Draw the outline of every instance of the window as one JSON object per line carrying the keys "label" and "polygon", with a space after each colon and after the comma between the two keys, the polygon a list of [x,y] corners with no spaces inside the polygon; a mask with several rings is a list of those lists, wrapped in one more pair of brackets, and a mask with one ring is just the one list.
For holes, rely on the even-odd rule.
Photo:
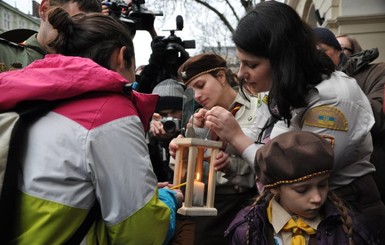
{"label": "window", "polygon": [[17,28],[24,29],[26,26],[25,20],[21,19],[19,21],[19,27]]}
{"label": "window", "polygon": [[3,17],[4,17],[3,20],[3,28],[6,30],[10,30],[11,28],[10,23],[11,25],[11,17],[9,13],[8,12],[4,12]]}

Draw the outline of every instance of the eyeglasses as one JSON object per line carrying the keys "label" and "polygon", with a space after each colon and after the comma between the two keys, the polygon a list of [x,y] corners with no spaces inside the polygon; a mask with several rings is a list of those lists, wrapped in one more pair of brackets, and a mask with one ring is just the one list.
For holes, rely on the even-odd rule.
{"label": "eyeglasses", "polygon": [[352,53],[353,53],[353,49],[345,47],[342,47],[343,50],[346,50]]}

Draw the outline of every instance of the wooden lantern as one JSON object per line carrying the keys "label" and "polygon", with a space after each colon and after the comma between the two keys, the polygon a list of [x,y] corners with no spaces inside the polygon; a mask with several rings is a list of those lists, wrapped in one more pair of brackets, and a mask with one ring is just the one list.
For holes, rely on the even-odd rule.
{"label": "wooden lantern", "polygon": [[[216,180],[216,172],[214,168],[214,162],[217,154],[222,146],[222,142],[195,138],[176,138],[175,142],[179,147],[176,153],[173,184],[176,185],[180,185],[185,173],[186,175],[186,185],[183,206],[178,211],[179,214],[191,216],[216,216],[218,211],[214,207],[215,190]],[[207,194],[205,200],[204,195],[205,183],[202,182],[203,172],[203,166],[204,156],[206,151],[209,151],[209,171],[207,185]],[[184,154],[188,152],[187,168],[183,165],[187,163],[182,159],[185,159]]]}

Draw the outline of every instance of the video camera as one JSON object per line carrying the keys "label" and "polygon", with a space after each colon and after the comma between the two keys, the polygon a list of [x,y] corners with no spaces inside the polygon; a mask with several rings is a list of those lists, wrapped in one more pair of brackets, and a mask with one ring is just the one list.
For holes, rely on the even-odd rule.
{"label": "video camera", "polygon": [[195,47],[195,40],[186,40],[182,41],[181,38],[180,38],[175,35],[175,31],[179,31],[183,30],[184,24],[183,17],[179,15],[176,18],[176,29],[174,30],[169,30],[171,34],[167,37],[162,38],[162,42],[166,44],[166,60],[172,63],[179,57],[179,52],[180,52],[185,49],[194,49]]}
{"label": "video camera", "polygon": [[125,24],[128,28],[131,34],[134,36],[137,30],[146,30],[148,31],[152,29],[154,24],[155,16],[161,16],[164,14],[161,12],[156,13],[148,10],[145,6],[145,0],[132,0],[132,4],[130,6],[123,0],[107,0],[102,2],[102,4],[108,6],[110,12],[110,16],[120,21]]}

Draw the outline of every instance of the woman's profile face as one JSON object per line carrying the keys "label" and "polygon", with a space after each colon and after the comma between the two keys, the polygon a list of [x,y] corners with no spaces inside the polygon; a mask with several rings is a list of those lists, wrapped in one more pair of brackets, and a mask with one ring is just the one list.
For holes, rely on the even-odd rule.
{"label": "woman's profile face", "polygon": [[263,92],[269,91],[271,86],[272,81],[270,61],[266,58],[258,57],[243,50],[239,48],[236,48],[236,55],[240,63],[239,68],[238,74],[238,78],[245,81],[245,85],[246,89],[248,89],[250,93],[255,94]]}
{"label": "woman's profile face", "polygon": [[[223,93],[223,89],[224,87],[220,81],[222,76],[215,77],[210,74],[204,74],[199,76],[191,81],[187,86],[190,87],[194,90],[194,99],[206,109],[210,109],[215,106],[220,104]],[[224,80],[223,83],[227,82]],[[224,74],[223,77],[224,78]]]}

